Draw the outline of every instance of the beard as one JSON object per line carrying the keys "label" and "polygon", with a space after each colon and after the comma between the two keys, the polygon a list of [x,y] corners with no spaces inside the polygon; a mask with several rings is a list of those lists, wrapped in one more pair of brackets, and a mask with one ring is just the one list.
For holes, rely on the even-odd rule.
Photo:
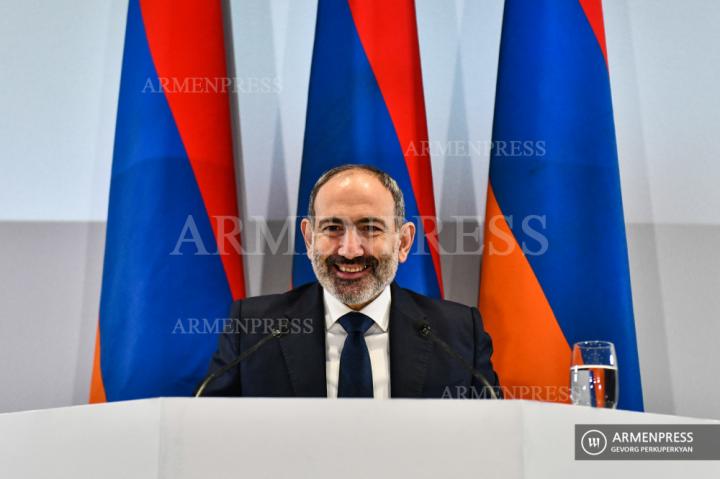
{"label": "beard", "polygon": [[[396,274],[399,262],[399,256],[397,251],[386,255],[357,257],[351,260],[339,255],[323,256],[313,249],[312,266],[317,279],[324,288],[344,304],[349,305],[359,305],[368,303],[378,296],[392,281]],[[336,273],[336,266],[341,264],[351,266],[367,266],[370,272],[359,279],[346,279],[338,277]]]}

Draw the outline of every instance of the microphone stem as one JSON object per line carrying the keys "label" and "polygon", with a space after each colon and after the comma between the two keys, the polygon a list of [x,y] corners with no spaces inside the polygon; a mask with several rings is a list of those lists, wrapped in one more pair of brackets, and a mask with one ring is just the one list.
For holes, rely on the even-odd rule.
{"label": "microphone stem", "polygon": [[470,364],[458,353],[445,342],[445,341],[434,334],[429,325],[424,325],[420,331],[423,336],[428,337],[437,344],[448,354],[457,360],[465,369],[471,373],[471,375],[482,383],[484,389],[488,389],[493,399],[499,399],[493,387],[489,382],[489,381]]}
{"label": "microphone stem", "polygon": [[212,383],[215,379],[224,374],[231,369],[237,366],[248,357],[253,354],[271,340],[287,333],[279,329],[276,329],[270,334],[266,336],[242,353],[235,359],[223,367],[209,374],[206,378],[200,385],[194,395],[194,397],[201,397],[207,386]]}

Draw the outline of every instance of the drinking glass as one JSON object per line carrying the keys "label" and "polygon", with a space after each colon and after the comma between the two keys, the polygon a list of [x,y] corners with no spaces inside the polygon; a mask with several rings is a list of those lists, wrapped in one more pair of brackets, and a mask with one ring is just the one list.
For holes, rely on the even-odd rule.
{"label": "drinking glass", "polygon": [[619,389],[617,371],[617,358],[613,343],[606,341],[584,341],[573,344],[570,372],[571,400],[573,404],[601,408],[616,408]]}

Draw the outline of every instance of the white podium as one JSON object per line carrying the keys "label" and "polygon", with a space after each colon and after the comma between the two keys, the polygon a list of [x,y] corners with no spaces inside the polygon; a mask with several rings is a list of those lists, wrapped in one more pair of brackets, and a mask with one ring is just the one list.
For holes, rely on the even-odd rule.
{"label": "white podium", "polygon": [[105,404],[0,414],[0,478],[116,478],[120,479],[249,478],[457,478],[556,478],[679,477],[720,477],[720,461],[574,461],[574,427],[575,423],[717,424],[717,421],[519,401],[426,400],[372,400],[185,398],[161,398]]}

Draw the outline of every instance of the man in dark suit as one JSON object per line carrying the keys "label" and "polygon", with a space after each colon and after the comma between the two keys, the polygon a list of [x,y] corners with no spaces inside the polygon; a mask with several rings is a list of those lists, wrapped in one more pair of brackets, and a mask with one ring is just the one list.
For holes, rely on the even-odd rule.
{"label": "man in dark suit", "polygon": [[[238,366],[218,376],[204,391],[206,396],[391,397],[475,397],[487,394],[484,386],[498,387],[498,379],[491,365],[492,346],[490,337],[484,330],[478,310],[453,302],[434,299],[401,288],[393,281],[399,264],[406,261],[415,236],[415,224],[405,221],[403,195],[396,182],[384,172],[364,165],[345,165],[328,171],[317,181],[310,195],[308,216],[302,220],[301,229],[317,281],[281,294],[256,297],[235,302],[232,307],[230,327],[220,336],[218,348],[211,361],[210,372],[217,371],[275,331],[275,337],[261,346]],[[442,347],[436,338],[448,344],[450,351]]]}

